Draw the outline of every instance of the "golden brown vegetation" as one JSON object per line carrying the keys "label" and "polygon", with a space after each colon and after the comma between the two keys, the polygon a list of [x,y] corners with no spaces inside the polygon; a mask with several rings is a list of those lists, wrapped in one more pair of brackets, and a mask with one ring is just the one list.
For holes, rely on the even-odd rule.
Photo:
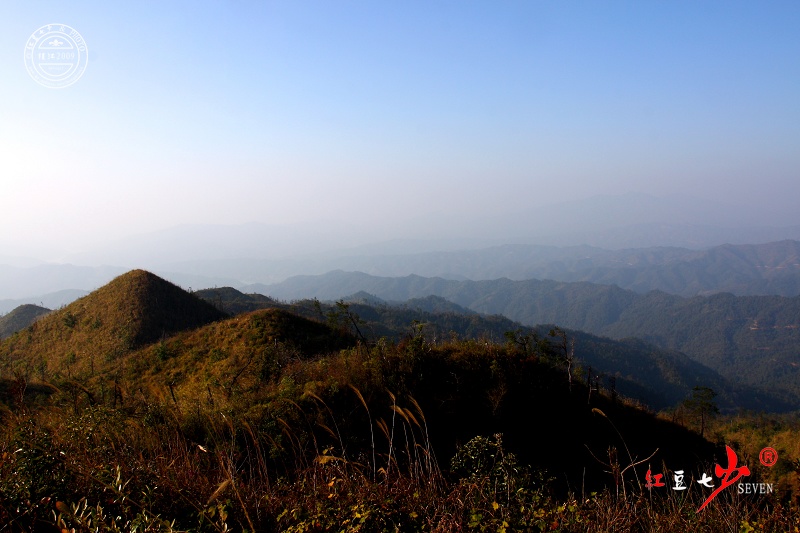
{"label": "golden brown vegetation", "polygon": [[[699,513],[705,493],[646,490],[643,470],[694,466],[711,473],[715,446],[695,434],[568,377],[556,346],[462,340],[434,344],[419,333],[399,342],[362,343],[346,331],[278,310],[264,310],[199,326],[211,317],[180,294],[166,298],[148,276],[136,273],[112,287],[127,287],[115,297],[139,294],[135,309],[116,307],[102,290],[53,315],[45,326],[21,333],[0,346],[5,372],[0,450],[0,531],[520,531],[796,531],[800,526],[796,494],[787,490],[760,497],[740,496],[732,488]],[[790,460],[771,472],[758,472],[752,455],[763,442],[780,448],[784,461],[796,456],[797,426],[751,426],[743,420],[712,426],[709,433],[734,447],[755,472],[753,478],[789,487],[798,470]],[[58,351],[114,346],[126,331],[150,331],[124,350],[92,367],[75,363],[70,371],[55,364],[66,356]],[[30,358],[47,362],[47,373],[27,372]],[[150,289],[137,293],[135,279],[144,280]],[[143,308],[162,318],[148,322]],[[194,319],[172,317],[188,310]],[[131,330],[119,329],[119,324],[139,324]]]}

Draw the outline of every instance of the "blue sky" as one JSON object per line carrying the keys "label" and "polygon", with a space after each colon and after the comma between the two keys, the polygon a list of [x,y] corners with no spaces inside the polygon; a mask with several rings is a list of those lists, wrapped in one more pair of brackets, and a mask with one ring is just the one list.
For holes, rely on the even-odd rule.
{"label": "blue sky", "polygon": [[[0,246],[13,253],[74,249],[113,238],[188,223],[332,223],[367,225],[389,237],[403,236],[401,228],[414,219],[470,215],[481,216],[605,193],[687,194],[747,206],[767,225],[773,209],[790,209],[798,197],[800,154],[800,2],[352,2],[109,2],[4,0],[0,9],[0,200]],[[22,49],[33,31],[47,23],[64,23],[80,31],[89,48],[89,65],[83,77],[69,88],[41,88],[25,71]]]}

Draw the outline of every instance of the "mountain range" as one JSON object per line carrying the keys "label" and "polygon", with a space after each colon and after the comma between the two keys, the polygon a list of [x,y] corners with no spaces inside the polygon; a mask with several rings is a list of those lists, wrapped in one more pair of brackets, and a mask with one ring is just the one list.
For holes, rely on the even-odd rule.
{"label": "mountain range", "polygon": [[637,337],[664,349],[680,351],[735,382],[764,388],[797,398],[800,373],[800,297],[760,296],[736,296],[726,293],[688,298],[657,291],[641,294],[614,286],[588,283],[529,280],[519,281],[504,279],[477,281],[461,281],[411,276],[396,278],[370,276],[364,273],[339,271],[320,276],[298,276],[274,285],[249,289],[283,300],[310,298],[333,301],[362,291],[388,301],[402,302],[415,298],[436,295],[476,312],[487,314],[499,314],[528,326],[551,324],[617,339]]}
{"label": "mountain range", "polygon": [[[329,305],[313,301],[282,304],[226,288],[190,293],[146,271],[128,272],[64,308],[52,312],[0,343],[0,412],[37,416],[36,429],[47,419],[63,426],[29,434],[19,446],[52,449],[51,443],[103,443],[104,449],[89,448],[81,457],[106,464],[102,451],[134,449],[119,465],[136,471],[157,456],[138,447],[143,443],[174,448],[177,436],[188,461],[218,465],[215,454],[228,450],[237,458],[249,455],[229,447],[256,442],[251,454],[262,459],[271,475],[286,475],[340,453],[368,466],[372,452],[383,462],[385,444],[399,443],[399,466],[423,443],[425,455],[448,462],[459,447],[478,435],[503,434],[504,444],[525,463],[567,475],[558,481],[564,492],[579,486],[595,491],[613,482],[596,457],[623,462],[633,468],[635,460],[644,458],[684,465],[702,464],[713,458],[714,446],[700,435],[642,408],[626,394],[644,391],[657,401],[670,400],[655,389],[685,391],[696,383],[713,383],[728,401],[737,390],[712,372],[678,354],[670,354],[636,342],[622,343],[576,334],[576,356],[589,358],[593,354],[616,368],[617,384],[603,383],[591,371],[566,370],[556,337],[542,331],[532,344],[518,338],[491,342],[486,336],[511,327],[518,337],[534,334],[505,318],[465,313],[441,300],[428,298],[400,307],[341,303]],[[400,323],[416,332],[394,340],[377,338],[364,342],[349,326],[357,324],[398,332]],[[428,338],[427,327],[447,329],[475,328],[469,338]],[[36,472],[37,479],[61,476],[63,458]],[[242,312],[231,317],[217,309],[212,303],[239,302]],[[160,482],[150,488],[153,502],[177,495],[163,493]],[[443,313],[422,312],[419,307],[447,305]],[[158,467],[169,473],[176,461],[168,457]],[[53,458],[71,457],[55,448]],[[405,322],[411,316],[426,323]],[[245,311],[247,302],[260,309]],[[561,455],[547,452],[557,446]],[[13,423],[24,417],[8,416]]]}
{"label": "mountain range", "polygon": [[[719,406],[727,410],[744,409],[759,411],[786,411],[796,409],[797,403],[791,395],[776,395],[766,390],[732,382],[715,371],[677,351],[659,348],[652,344],[633,338],[617,340],[568,329],[567,334],[574,343],[575,358],[583,367],[583,380],[597,380],[607,386],[613,380],[618,391],[656,409],[664,409],[676,406],[689,395],[694,386],[711,386],[719,395]],[[456,336],[463,339],[483,339],[493,343],[504,342],[512,332],[518,340],[530,335],[546,339],[553,325],[528,327],[500,315],[483,315],[437,296],[411,299],[405,302],[388,302],[362,291],[341,299],[337,305],[311,300],[303,300],[285,303],[257,294],[244,294],[232,288],[198,290],[193,294],[234,315],[266,308],[278,308],[313,319],[322,320],[339,317],[342,311],[341,302],[345,302],[349,313],[356,318],[359,334],[367,340],[392,339],[397,342],[422,333],[432,343]]]}
{"label": "mountain range", "polygon": [[[309,300],[286,304],[258,294],[245,294],[232,288],[208,289],[189,293],[146,271],[133,271],[56,312],[22,307],[10,317],[28,313],[30,324],[14,334],[0,345],[0,360],[7,371],[35,375],[43,382],[57,375],[85,381],[123,368],[138,368],[151,358],[152,344],[158,359],[172,358],[173,352],[187,350],[185,341],[170,340],[178,332],[201,328],[195,336],[204,353],[229,353],[238,344],[226,328],[237,328],[235,321],[226,326],[225,317],[247,315],[265,310],[279,338],[291,337],[293,344],[316,352],[328,343],[332,348],[339,342],[326,337],[314,322],[356,324],[358,336],[373,343],[384,337],[399,342],[422,333],[433,344],[457,336],[463,339],[486,339],[493,343],[520,342],[527,338],[547,339],[552,326],[526,327],[500,315],[484,316],[437,296],[412,299],[400,305],[391,305],[365,293],[355,294],[343,306]],[[791,399],[743,384],[737,384],[677,351],[662,349],[637,339],[614,340],[574,330],[565,331],[574,344],[574,356],[583,369],[578,376],[590,386],[605,386],[657,409],[673,408],[689,395],[694,386],[709,386],[718,392],[720,408],[781,411],[794,409]],[[132,354],[150,349],[143,358]],[[344,320],[343,309],[353,321]]]}
{"label": "mountain range", "polygon": [[[796,296],[800,294],[800,241],[788,240],[755,245],[724,245],[702,250],[664,247],[614,250],[587,246],[561,247],[523,244],[494,246],[486,248],[416,253],[389,253],[394,247],[344,251],[334,254],[275,260],[253,258],[191,262],[171,265],[171,271],[157,270],[157,274],[184,287],[204,288],[218,286],[229,286],[249,291],[263,292],[267,289],[263,283],[247,283],[241,280],[282,280],[296,273],[322,274],[335,269],[363,272],[378,276],[395,277],[413,274],[455,280],[489,280],[505,277],[513,280],[544,279],[572,282],[582,281],[607,285],[614,285],[640,293],[656,290],[688,297],[724,292],[740,295],[767,295]],[[0,297],[0,313],[5,313],[22,304],[35,304],[55,309],[106,283],[126,269],[119,267],[78,267],[67,263],[29,266],[0,265]]]}
{"label": "mountain range", "polygon": [[[514,280],[549,279],[560,281],[586,281],[599,284],[614,285],[641,293],[657,290],[684,296],[725,292],[741,295],[768,295],[797,296],[800,292],[800,241],[781,241],[757,245],[723,245],[704,250],[662,247],[654,248],[611,250],[587,246],[560,247],[535,245],[506,245],[474,250],[412,254],[347,257],[330,262],[337,269],[390,277],[415,275],[460,280],[489,280],[504,277]],[[264,289],[251,284],[246,290]]]}

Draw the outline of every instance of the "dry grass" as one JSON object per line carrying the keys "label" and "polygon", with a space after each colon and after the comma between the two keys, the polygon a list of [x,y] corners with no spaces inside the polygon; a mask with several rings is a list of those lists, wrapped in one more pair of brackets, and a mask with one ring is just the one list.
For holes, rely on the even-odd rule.
{"label": "dry grass", "polygon": [[[0,531],[440,531],[799,531],[800,514],[790,492],[763,498],[740,497],[732,488],[698,514],[702,493],[649,492],[641,488],[639,468],[632,467],[616,477],[607,475],[652,454],[654,446],[684,447],[701,455],[713,445],[687,431],[597,391],[590,395],[579,382],[569,386],[562,366],[543,346],[530,353],[485,341],[452,341],[435,345],[416,335],[398,344],[379,342],[368,345],[337,329],[279,310],[262,310],[222,321],[187,295],[137,271],[46,319],[0,346],[5,375],[0,413]],[[725,434],[750,465],[762,440],[795,454],[793,433],[780,427],[757,435],[744,423]],[[553,461],[554,450],[585,466],[598,490],[592,494],[564,461]],[[780,484],[796,483],[797,471],[784,465]],[[37,382],[37,364],[46,363]],[[612,480],[625,483],[619,491]]]}
{"label": "dry grass", "polygon": [[4,377],[12,376],[45,381],[64,379],[71,380],[83,380],[102,372],[124,355],[136,349],[182,330],[194,328],[225,317],[222,313],[206,302],[187,293],[178,287],[148,272],[137,270],[118,277],[105,286],[63,308],[44,317],[0,344],[0,371]]}

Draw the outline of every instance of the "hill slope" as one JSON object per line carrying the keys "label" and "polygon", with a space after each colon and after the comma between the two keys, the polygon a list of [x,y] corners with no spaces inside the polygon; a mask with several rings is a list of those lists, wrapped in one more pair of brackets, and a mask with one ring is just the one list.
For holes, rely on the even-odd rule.
{"label": "hill slope", "polygon": [[[583,367],[581,378],[608,388],[614,387],[617,392],[640,401],[655,409],[665,409],[675,406],[688,397],[694,386],[708,386],[717,391],[719,408],[729,410],[743,409],[780,412],[794,409],[793,404],[769,392],[730,382],[713,370],[676,351],[659,348],[652,344],[636,339],[614,340],[575,330],[567,330],[568,337],[575,341],[575,358]],[[539,338],[546,338],[552,326],[528,327],[499,315],[482,315],[436,296],[413,299],[401,304],[375,303],[379,299],[363,292],[344,299],[348,303],[348,311],[356,318],[360,332],[370,341],[386,338],[399,342],[421,335],[430,342],[440,342],[454,337],[503,343],[507,341],[507,333],[514,331],[518,340],[535,333]],[[318,320],[327,318],[328,322],[341,322],[341,310],[338,306],[307,300],[284,304],[265,298],[265,307],[277,307]],[[249,297],[232,288],[197,291],[226,308]]]}
{"label": "hill slope", "polygon": [[[593,462],[584,445],[602,451],[610,444],[620,445],[614,426],[591,408],[597,407],[610,416],[632,450],[642,458],[663,445],[657,459],[705,455],[712,448],[700,438],[646,412],[598,392],[590,393],[584,382],[578,379],[571,385],[550,349],[539,347],[526,355],[513,345],[456,340],[433,344],[421,339],[365,346],[341,330],[280,309],[266,309],[240,315],[185,332],[124,355],[86,385],[98,393],[103,381],[109,391],[113,380],[120,382],[120,400],[129,408],[143,408],[141,402],[158,401],[187,414],[211,409],[241,415],[249,424],[281,433],[286,426],[292,426],[292,438],[314,447],[345,446],[351,455],[367,448],[370,422],[363,405],[376,417],[389,418],[392,412],[388,391],[397,396],[398,403],[416,400],[430,428],[430,435],[439,456],[449,457],[459,442],[463,443],[476,434],[504,433],[508,443],[528,461],[555,468],[558,461],[545,452],[557,442],[581,465]],[[198,432],[191,437],[206,445],[208,436]],[[568,469],[575,483],[581,474],[580,468]],[[659,446],[653,443],[652,435],[659,434]],[[350,387],[360,390],[362,401]]]}
{"label": "hill slope", "polygon": [[25,304],[16,308],[6,315],[0,317],[0,340],[4,339],[10,336],[14,333],[31,325],[34,321],[52,311],[46,308],[30,304]]}
{"label": "hill slope", "polygon": [[119,379],[129,390],[141,387],[162,388],[166,386],[189,406],[199,399],[240,397],[255,393],[289,363],[329,353],[355,344],[355,338],[345,332],[280,309],[263,309],[212,323],[196,329],[184,331],[160,342],[137,349],[115,361],[98,378],[102,380]]}
{"label": "hill slope", "polygon": [[146,271],[135,270],[116,278],[106,285],[62,309],[48,315],[0,344],[0,363],[6,369],[13,367],[27,374],[35,374],[43,380],[53,373],[73,377],[90,374],[124,354],[182,330],[193,328],[226,317],[211,305],[176,286]]}
{"label": "hill slope", "polygon": [[351,273],[337,271],[321,276],[299,276],[265,288],[269,296],[286,299],[315,297],[332,300],[363,290],[386,300],[402,301],[435,294],[479,313],[500,314],[527,325],[549,323],[614,338],[640,337],[663,348],[681,351],[733,381],[780,391],[792,397],[794,402],[800,404],[800,297],[714,295],[709,297],[684,298],[656,291],[643,295],[614,286],[582,282],[570,283],[547,280],[514,281],[507,279],[480,281],[459,281],[411,276],[400,278],[381,278],[357,272]]}
{"label": "hill slope", "polygon": [[[3,428],[11,450],[0,473],[4,512],[30,531],[52,517],[53,501],[93,505],[127,521],[140,510],[175,521],[180,530],[193,530],[199,517],[214,518],[209,508],[235,520],[240,529],[272,531],[288,530],[305,509],[317,509],[328,517],[322,530],[342,530],[342,524],[361,526],[362,511],[393,518],[365,528],[375,532],[396,529],[395,518],[430,515],[433,503],[451,502],[455,513],[468,517],[449,530],[467,530],[476,491],[491,490],[477,504],[481,509],[510,510],[538,519],[553,496],[568,499],[553,518],[562,518],[576,491],[639,491],[651,463],[668,478],[667,468],[685,468],[687,478],[696,478],[714,458],[715,446],[698,435],[569,377],[550,346],[538,345],[532,350],[521,350],[514,344],[454,340],[433,344],[421,338],[365,345],[329,326],[274,309],[241,315],[183,332],[118,357],[70,392],[68,380],[38,405],[25,390],[8,396],[7,409],[25,408],[25,416],[11,416]],[[353,522],[327,511],[352,510]],[[351,498],[344,482],[362,488]],[[367,491],[379,483],[387,488],[372,496]],[[136,509],[117,504],[130,498]],[[420,521],[407,530],[427,529]]]}

